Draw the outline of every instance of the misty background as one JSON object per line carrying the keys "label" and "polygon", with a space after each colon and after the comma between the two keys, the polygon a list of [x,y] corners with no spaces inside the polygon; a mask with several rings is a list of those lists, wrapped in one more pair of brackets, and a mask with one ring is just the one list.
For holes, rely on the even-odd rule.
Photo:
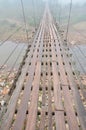
{"label": "misty background", "polygon": [[[49,3],[50,9],[55,19],[58,23],[60,18],[60,27],[63,27],[65,30],[66,32],[66,28],[68,21],[69,12],[70,4],[70,0],[36,0],[23,0],[25,13],[26,20],[28,27],[28,31],[31,31],[34,27],[38,26],[43,15],[44,10],[46,1],[50,2]],[[0,0],[0,39],[7,37],[10,33],[12,31],[13,31],[20,26],[22,26],[24,23],[22,12],[21,1],[19,0]],[[75,35],[75,31],[73,30],[78,30],[85,35],[86,29],[86,0],[73,0],[71,16],[70,27],[71,36],[72,35],[76,36]],[[78,33],[77,36],[79,35]],[[21,35],[21,32],[20,33]]]}

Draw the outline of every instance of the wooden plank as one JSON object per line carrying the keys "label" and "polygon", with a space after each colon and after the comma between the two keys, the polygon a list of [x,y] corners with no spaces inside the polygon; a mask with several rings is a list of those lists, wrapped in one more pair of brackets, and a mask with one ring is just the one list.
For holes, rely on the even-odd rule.
{"label": "wooden plank", "polygon": [[[16,84],[16,89],[15,89],[13,94],[8,105],[7,111],[2,120],[2,123],[0,129],[7,130],[9,130],[9,128],[11,124],[13,115],[14,115],[15,110],[17,101],[21,90],[24,82],[24,78],[26,74],[27,70],[26,72],[28,66],[24,69],[23,73],[19,79],[17,85]],[[18,86],[18,87],[17,88],[17,86]]]}
{"label": "wooden plank", "polygon": [[[26,116],[26,111],[28,107],[28,103],[30,96],[31,88],[33,80],[35,68],[35,62],[33,65],[32,63],[33,67],[31,66],[30,72],[29,75],[29,80],[26,85],[25,88],[23,96],[21,100],[20,108],[19,109],[16,120],[13,127],[13,130],[17,130],[15,129],[21,130],[23,128],[24,120]],[[19,126],[19,124],[20,124],[20,125]]]}
{"label": "wooden plank", "polygon": [[40,128],[38,129],[43,130],[45,129],[45,114],[46,108],[45,104],[46,100],[46,94],[45,90],[46,84],[45,85],[46,78],[45,71],[43,74],[43,84],[42,88],[43,92],[42,97],[42,106],[41,115],[40,124]]}
{"label": "wooden plank", "polygon": [[[68,123],[69,125],[69,129],[72,130],[72,129],[77,130],[75,129],[79,130],[79,129],[76,117],[74,111],[73,106],[70,101],[71,101],[71,96],[68,89],[68,85],[65,73],[64,66],[63,66],[60,52],[60,48],[59,48],[57,40],[56,40],[56,44],[57,42],[56,46],[58,58],[59,65],[60,75],[61,80],[61,84],[65,85],[67,86],[63,86],[63,91],[64,99],[64,103],[67,114]],[[56,39],[56,34],[55,33],[53,28],[51,24],[52,32],[53,30],[54,39]],[[70,110],[69,108],[70,105]]]}
{"label": "wooden plank", "polygon": [[35,130],[36,121],[37,113],[37,108],[38,96],[39,88],[40,80],[41,66],[41,62],[37,62],[36,73],[34,79],[34,83],[32,95],[30,106],[29,113],[26,126],[26,130]]}
{"label": "wooden plank", "polygon": [[66,130],[64,117],[64,111],[56,111],[55,114],[56,126],[56,130]]}
{"label": "wooden plank", "polygon": [[[26,130],[29,128],[29,130],[35,130],[36,121],[37,111],[37,107],[38,95],[40,80],[41,66],[42,51],[43,45],[44,30],[43,28],[41,36],[41,44],[38,58],[37,66],[37,70],[35,76],[36,79],[33,80],[35,80],[34,83],[33,91],[31,105],[30,103],[30,108],[29,113],[30,113],[28,117],[26,128]],[[35,100],[35,104],[34,102]],[[31,116],[32,114],[32,118]],[[35,123],[32,123],[33,122]]]}
{"label": "wooden plank", "polygon": [[[30,96],[31,88],[33,80],[35,70],[35,66],[37,58],[37,49],[39,44],[40,36],[41,38],[42,29],[41,29],[38,39],[37,46],[36,44],[36,49],[33,55],[31,69],[30,67],[29,78],[27,81],[25,89],[23,94],[22,101],[20,105],[19,112],[18,110],[17,118],[14,125],[13,130],[17,130],[15,129],[21,130],[23,128],[24,122],[26,115],[26,111],[28,107],[28,103]],[[19,125],[20,122],[20,127]],[[42,47],[42,44],[41,45]],[[41,49],[40,50],[41,52]]]}
{"label": "wooden plank", "polygon": [[[22,69],[22,73],[16,85],[16,89],[14,91],[12,96],[8,105],[7,111],[2,120],[2,124],[1,124],[0,128],[4,130],[9,130],[12,120],[15,110],[17,101],[21,90],[23,85],[25,76],[27,71],[28,71],[28,63],[30,60],[31,56],[33,52],[33,48],[35,43],[35,40],[34,40],[33,44],[31,48],[31,50],[27,59],[26,58],[26,63],[23,70]],[[36,40],[37,35],[39,34],[37,33],[36,37],[35,38]],[[40,30],[37,31],[39,32]]]}
{"label": "wooden plank", "polygon": [[48,130],[52,130],[52,103],[51,90],[51,80],[50,69],[50,65],[48,61]]}
{"label": "wooden plank", "polygon": [[[30,51],[28,57],[25,62],[25,66],[23,67],[21,75],[18,80],[16,87],[11,98],[10,102],[8,106],[8,109],[4,117],[3,116],[2,124],[0,128],[2,130],[9,130],[10,128],[13,130],[21,130],[25,127],[26,130],[36,130],[37,113],[38,107],[38,103],[39,89],[41,73],[42,50],[44,49],[44,53],[45,57],[43,59],[47,64],[45,68],[46,72],[43,72],[43,88],[42,103],[42,107],[40,124],[39,128],[40,130],[44,130],[45,128],[45,124],[47,124],[47,128],[48,130],[52,130],[53,129],[52,110],[52,104],[51,87],[51,83],[53,79],[54,92],[55,112],[55,116],[56,130],[66,130],[66,127],[64,115],[64,110],[65,108],[69,130],[79,130],[78,122],[75,113],[73,106],[72,97],[71,93],[68,88],[68,85],[70,85],[73,91],[73,96],[77,110],[81,125],[83,130],[86,130],[86,112],[83,106],[82,102],[80,98],[80,95],[73,77],[72,72],[70,66],[68,62],[69,62],[65,54],[64,49],[62,43],[56,28],[55,27],[52,17],[48,8],[46,8],[43,18],[36,36],[34,39],[34,41]],[[16,107],[17,102],[23,85],[27,70],[29,72],[29,76],[27,78],[25,88],[23,92],[23,96],[21,97],[21,101],[13,127],[12,129],[11,126],[13,125],[11,125],[14,114]],[[48,90],[48,95],[47,93],[48,99],[48,110],[47,121],[45,117],[46,107],[46,95],[45,84],[46,76],[48,80],[48,86],[47,84]],[[30,93],[31,95],[31,99],[30,106],[28,109],[28,102],[30,98]],[[58,66],[60,74],[60,77],[58,74],[57,63],[57,59],[58,61]],[[58,34],[58,37],[61,45],[59,48],[58,38],[57,40],[57,36]],[[28,70],[28,63],[31,62],[31,66]],[[63,107],[62,100],[62,95],[64,98],[64,105]],[[52,62],[52,68],[50,66],[49,60],[50,61]],[[26,118],[26,114],[27,108],[29,113],[28,114]],[[33,89],[31,94],[31,87],[33,83]],[[61,88],[59,87],[62,87],[63,96],[61,93]],[[65,56],[63,58],[61,57],[61,53]],[[51,70],[52,69],[53,75],[51,77]],[[43,44],[47,45],[43,49]],[[63,61],[65,61],[65,66],[63,65]],[[66,70],[68,75],[64,74]],[[47,48],[47,50],[51,49],[51,51],[46,51]],[[51,46],[49,46],[49,41],[51,44]],[[26,124],[24,124],[25,119],[26,120]],[[58,55],[58,59],[56,55],[56,53]],[[62,53],[60,50],[61,47],[62,51]],[[34,53],[33,53],[33,49],[35,50]],[[45,43],[42,42],[45,40]],[[49,54],[50,55],[52,56],[50,58]],[[35,71],[35,75],[34,77],[34,73]],[[56,31],[57,33],[57,34],[56,36]],[[33,58],[32,55],[32,53],[33,54]]]}
{"label": "wooden plank", "polygon": [[[83,129],[84,130],[86,129],[86,119],[85,121],[86,117],[86,111],[81,100],[80,94],[78,90],[77,86],[73,78],[72,79],[73,75],[72,77],[72,71],[71,73],[69,68],[68,70],[68,65],[66,68],[66,69],[68,76],[69,84],[71,84],[71,87],[73,91],[73,97],[76,108],[78,114],[79,120],[80,118],[80,123]],[[65,64],[67,65],[67,62]],[[74,87],[75,85],[75,89]]]}
{"label": "wooden plank", "polygon": [[65,123],[64,115],[64,111],[62,103],[61,94],[60,86],[60,82],[58,74],[57,67],[55,60],[56,58],[55,57],[55,53],[53,43],[52,46],[52,66],[53,78],[54,92],[55,107],[55,114],[56,126],[56,130],[66,130]]}
{"label": "wooden plank", "polygon": [[57,73],[56,67],[56,63],[54,63],[56,62],[52,63],[53,75],[54,91],[54,95],[55,103],[55,112],[56,126],[56,130],[59,130],[57,129],[62,130],[66,130],[65,123],[64,114],[64,110],[62,104],[61,94],[60,89],[59,79]]}
{"label": "wooden plank", "polygon": [[[71,68],[68,62],[67,57],[64,51],[64,49],[61,43],[61,46],[63,50],[64,58],[66,69],[68,75],[68,79],[70,84],[72,88],[74,100],[77,111],[81,124],[83,130],[85,130],[86,128],[86,111],[81,100],[79,92],[76,84],[74,78],[72,74]],[[54,25],[54,29],[56,30],[58,36],[59,36],[55,26]],[[61,42],[60,36],[59,38],[60,42]]]}
{"label": "wooden plank", "polygon": [[[42,75],[43,85],[42,85],[42,91],[43,91],[43,94],[42,94],[42,108],[41,109],[43,109],[41,111],[40,127],[39,128],[40,130],[44,130],[45,129],[45,118],[46,118],[45,113],[46,112],[46,106],[45,105],[46,105],[46,90],[45,89],[46,89],[46,82],[45,81],[46,81],[47,76],[46,76],[46,65],[44,63],[42,68],[42,71],[43,71],[43,76]],[[45,39],[45,33],[44,33],[44,39]],[[42,44],[45,45],[45,42]],[[42,59],[44,61],[44,57]],[[46,31],[45,31],[46,32]],[[45,48],[45,47],[44,47]]]}

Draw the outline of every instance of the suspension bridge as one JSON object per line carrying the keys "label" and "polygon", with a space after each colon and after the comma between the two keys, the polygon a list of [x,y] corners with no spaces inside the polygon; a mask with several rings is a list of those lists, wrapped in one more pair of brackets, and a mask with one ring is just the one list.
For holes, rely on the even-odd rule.
{"label": "suspension bridge", "polygon": [[[75,74],[72,68],[70,59],[67,54],[69,49],[70,49],[68,45],[65,45],[65,43],[62,39],[60,34],[49,9],[48,4],[45,9],[43,17],[37,30],[33,39],[33,43],[29,44],[24,57],[22,63],[19,68],[19,70],[16,76],[13,84],[9,92],[10,99],[9,100],[6,111],[2,117],[1,121],[0,130],[86,130],[86,111],[81,98],[80,88],[77,84],[75,78]],[[24,11],[23,9],[23,13],[24,15]]]}

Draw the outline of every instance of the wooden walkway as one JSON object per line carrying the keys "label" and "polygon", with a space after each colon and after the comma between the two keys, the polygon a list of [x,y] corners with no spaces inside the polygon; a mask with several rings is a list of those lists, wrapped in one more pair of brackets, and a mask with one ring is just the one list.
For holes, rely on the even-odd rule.
{"label": "wooden walkway", "polygon": [[1,122],[0,130],[86,130],[86,112],[81,99],[80,92],[74,78],[73,72],[71,66],[71,64],[65,52],[64,46],[62,42],[57,29],[55,25],[52,17],[48,8],[45,9],[44,15],[37,32],[33,43],[32,43],[26,59],[25,60],[25,64],[22,68],[21,73],[17,81],[16,82],[16,86],[11,97],[8,105],[7,110],[2,119]]}

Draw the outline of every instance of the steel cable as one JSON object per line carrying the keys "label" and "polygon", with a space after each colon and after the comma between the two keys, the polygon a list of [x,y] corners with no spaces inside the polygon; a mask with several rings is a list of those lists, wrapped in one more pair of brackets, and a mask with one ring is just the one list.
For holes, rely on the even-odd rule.
{"label": "steel cable", "polygon": [[6,42],[15,34],[23,27],[18,27],[20,28],[16,29],[16,31],[15,31],[10,35],[3,41],[0,43],[0,47],[1,46]]}
{"label": "steel cable", "polygon": [[70,5],[69,13],[68,22],[67,29],[66,36],[65,40],[66,39],[67,42],[68,40],[68,36],[70,23],[71,16],[72,4],[72,0],[71,0]]}
{"label": "steel cable", "polygon": [[8,62],[10,58],[18,47],[19,45],[18,43],[12,51],[4,62],[2,66],[1,64],[0,71],[4,66],[7,62]]}
{"label": "steel cable", "polygon": [[26,33],[27,43],[29,39],[28,37],[28,33],[26,20],[24,7],[23,0],[21,0],[22,13],[23,14],[24,24]]}
{"label": "steel cable", "polygon": [[7,74],[6,82],[8,80],[10,75],[15,67],[16,64],[18,60],[21,55],[23,50],[26,45],[23,45],[23,46],[20,51],[12,67],[8,75]]}

